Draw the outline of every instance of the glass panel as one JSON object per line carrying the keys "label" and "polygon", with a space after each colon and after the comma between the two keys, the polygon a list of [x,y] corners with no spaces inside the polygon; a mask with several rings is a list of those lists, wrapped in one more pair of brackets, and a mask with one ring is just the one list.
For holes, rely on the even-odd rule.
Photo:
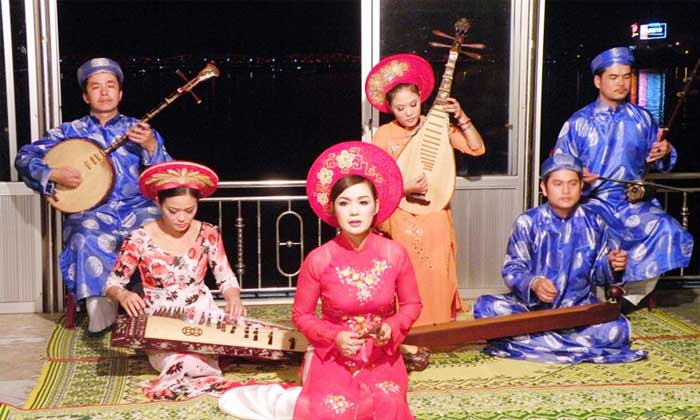
{"label": "glass panel", "polygon": [[[678,100],[676,93],[683,89],[685,79],[699,57],[700,45],[696,34],[700,32],[700,20],[687,17],[700,15],[700,3],[696,1],[678,1],[648,0],[633,2],[625,0],[605,1],[605,12],[599,7],[592,7],[586,2],[575,2],[563,0],[548,0],[545,12],[544,56],[542,102],[542,129],[540,159],[544,159],[553,148],[562,125],[574,112],[595,100],[598,95],[589,66],[590,60],[601,51],[616,46],[629,46],[634,47],[638,70],[630,97],[631,101],[647,108],[662,125],[667,123]],[[700,101],[692,96],[682,108],[674,127],[669,134],[669,140],[677,150],[679,159],[673,172],[700,172],[700,160],[694,158],[700,154],[700,144],[697,140],[697,134],[700,129]],[[667,24],[668,35],[666,39],[639,40],[639,34],[633,37],[633,23],[644,24],[660,21]]]}
{"label": "glass panel", "polygon": [[11,18],[12,46],[14,77],[15,114],[17,125],[17,147],[18,149],[23,145],[31,142],[31,125],[30,112],[28,71],[27,40],[24,3],[19,1],[13,1],[10,8]]}
{"label": "glass panel", "polygon": [[0,48],[0,182],[4,182],[11,181],[10,176],[9,138],[9,128],[7,120],[7,102],[6,91],[4,45],[4,41],[3,22],[1,18],[3,13],[9,12],[3,9],[0,3],[0,45],[3,48]]}
{"label": "glass panel", "polygon": [[[353,0],[325,2],[276,1],[272,2],[190,1],[100,1],[97,8],[93,2],[57,0],[61,51],[61,82],[63,118],[68,122],[88,112],[76,82],[76,68],[90,57],[108,56],[121,63],[125,75],[124,96],[119,111],[139,118],[185,82],[174,74],[180,68],[188,78],[194,77],[209,60],[214,60],[221,72],[220,77],[207,80],[194,89],[204,102],[198,106],[185,94],[153,119],[152,125],[161,132],[171,155],[176,158],[198,161],[213,167],[224,181],[275,179],[304,179],[311,163],[320,151],[339,141],[361,138],[360,2]],[[256,287],[256,247],[254,206],[245,205],[244,210],[246,275],[243,280],[245,288]],[[225,205],[223,223],[228,256],[235,255],[235,208]],[[286,277],[277,282],[274,249],[262,245],[265,256],[262,269],[265,282],[286,285]],[[274,222],[279,209],[263,210],[261,230],[267,244],[274,239]],[[315,246],[317,233],[313,224],[307,224],[304,231],[306,253]],[[200,208],[197,218],[216,223],[215,206],[207,205]],[[288,268],[293,266],[295,255],[288,253],[283,265]],[[285,194],[281,189],[265,190],[265,195]],[[323,227],[325,240],[334,234],[333,229]],[[239,196],[253,193],[249,191],[234,191]],[[291,233],[285,233],[282,239],[295,238]],[[305,194],[297,189],[291,194]],[[232,265],[239,261],[230,257]]]}
{"label": "glass panel", "polygon": [[[210,60],[215,60],[222,76],[204,82],[194,90],[205,101],[197,107],[189,96],[184,96],[152,120],[152,125],[162,133],[171,154],[178,158],[204,162],[216,169],[222,180],[245,180],[267,178],[303,179],[311,162],[321,150],[338,141],[361,138],[360,77],[360,3],[353,1],[316,2],[225,2],[221,1],[173,2],[131,1],[101,1],[97,9],[92,2],[58,0],[61,55],[63,116],[66,121],[78,118],[87,111],[76,82],[76,69],[87,58],[106,55],[120,62],[125,72],[124,97],[120,111],[139,118],[184,82],[173,73],[180,68],[191,78]],[[100,34],[101,43],[86,34]]]}
{"label": "glass panel", "polygon": [[[2,13],[9,13],[11,38],[10,46],[13,59],[14,94],[15,99],[14,103],[7,103],[7,96],[5,75],[4,38],[2,42],[3,50],[0,56],[0,117],[2,134],[0,134],[0,181],[16,181],[11,179],[11,161],[9,153],[9,131],[7,116],[8,107],[14,107],[17,132],[17,148],[31,141],[30,128],[29,95],[27,72],[26,26],[23,1],[11,1],[9,10],[2,10]],[[0,27],[0,39],[4,36]]]}
{"label": "glass panel", "polygon": [[[380,13],[381,43],[380,51],[382,57],[398,53],[415,53],[427,59],[433,67],[438,85],[445,68],[447,49],[431,48],[427,42],[434,41],[451,44],[450,40],[434,36],[431,31],[436,29],[454,36],[454,22],[464,16],[470,21],[471,26],[464,43],[485,43],[488,47],[483,53],[483,60],[477,61],[462,56],[458,61],[451,92],[474,122],[484,139],[487,149],[487,154],[476,159],[456,152],[458,172],[461,176],[489,174],[508,175],[508,155],[516,152],[514,140],[509,138],[509,131],[506,126],[509,120],[510,7],[510,2],[506,0],[422,0],[418,2],[410,0],[382,0]],[[436,92],[423,105],[429,108]],[[382,123],[389,121],[392,117],[382,114]]]}

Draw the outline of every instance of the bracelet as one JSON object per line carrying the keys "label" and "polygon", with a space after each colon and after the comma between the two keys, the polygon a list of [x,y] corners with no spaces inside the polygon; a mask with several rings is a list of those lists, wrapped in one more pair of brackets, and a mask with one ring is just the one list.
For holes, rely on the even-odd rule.
{"label": "bracelet", "polygon": [[471,120],[469,117],[465,122],[459,123],[459,125],[462,130],[463,131],[467,131],[471,126],[472,125]]}

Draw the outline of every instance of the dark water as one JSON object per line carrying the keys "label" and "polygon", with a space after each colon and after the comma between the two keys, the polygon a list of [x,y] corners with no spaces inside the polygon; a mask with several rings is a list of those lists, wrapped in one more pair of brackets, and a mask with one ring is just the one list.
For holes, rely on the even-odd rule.
{"label": "dark water", "polygon": [[[160,131],[165,139],[167,149],[174,158],[198,161],[207,164],[217,171],[222,180],[297,179],[303,178],[314,157],[326,147],[341,140],[357,139],[361,136],[360,117],[359,71],[344,68],[333,72],[311,68],[279,68],[274,73],[268,69],[234,69],[221,65],[221,77],[202,82],[195,90],[204,102],[197,106],[188,94],[181,97],[152,120],[152,126]],[[170,72],[148,70],[139,76],[139,72],[131,73],[125,88],[122,112],[139,118],[183,83]],[[72,80],[68,80],[68,85],[64,87],[64,114],[67,120],[85,114],[85,106],[72,84]],[[192,67],[191,76],[200,69]]]}
{"label": "dark water", "polygon": [[[592,77],[587,69],[578,68],[574,65],[560,64],[549,64],[544,67],[543,88],[542,148],[540,154],[541,161],[550,153],[554,146],[561,126],[574,112],[596,99],[597,93],[593,85]],[[678,100],[676,94],[683,89],[685,75],[692,70],[689,65],[661,68],[641,69],[637,77],[638,85],[637,102],[648,109],[661,125],[665,126]],[[695,96],[682,103],[679,116],[669,133],[668,139],[678,151],[679,158],[674,172],[700,172],[700,166],[700,144],[697,140],[700,127],[700,100]]]}

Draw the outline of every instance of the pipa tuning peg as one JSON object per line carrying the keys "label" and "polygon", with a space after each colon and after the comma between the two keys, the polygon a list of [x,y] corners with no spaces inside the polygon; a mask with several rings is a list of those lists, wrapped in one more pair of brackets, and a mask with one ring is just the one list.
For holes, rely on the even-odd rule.
{"label": "pipa tuning peg", "polygon": [[432,33],[437,36],[440,37],[452,40],[456,39],[454,37],[447,34],[439,30],[433,30]]}
{"label": "pipa tuning peg", "polygon": [[429,46],[433,47],[442,48],[451,48],[451,45],[443,44],[445,43],[433,42],[429,42]]}
{"label": "pipa tuning peg", "polygon": [[459,53],[475,60],[481,60],[483,55],[479,54],[466,51],[459,51]]}
{"label": "pipa tuning peg", "polygon": [[477,49],[482,50],[486,48],[486,45],[482,43],[470,43],[468,44],[461,44],[461,47],[464,48]]}

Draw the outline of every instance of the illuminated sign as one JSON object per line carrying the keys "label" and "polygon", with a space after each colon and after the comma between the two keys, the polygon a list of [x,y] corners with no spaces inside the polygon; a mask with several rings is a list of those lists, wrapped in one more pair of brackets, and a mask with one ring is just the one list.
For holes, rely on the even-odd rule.
{"label": "illuminated sign", "polygon": [[636,38],[639,37],[639,24],[635,22],[631,25],[630,26],[631,34],[632,38]]}
{"label": "illuminated sign", "polygon": [[639,32],[639,39],[642,40],[665,39],[667,36],[667,23],[650,23],[640,25]]}

